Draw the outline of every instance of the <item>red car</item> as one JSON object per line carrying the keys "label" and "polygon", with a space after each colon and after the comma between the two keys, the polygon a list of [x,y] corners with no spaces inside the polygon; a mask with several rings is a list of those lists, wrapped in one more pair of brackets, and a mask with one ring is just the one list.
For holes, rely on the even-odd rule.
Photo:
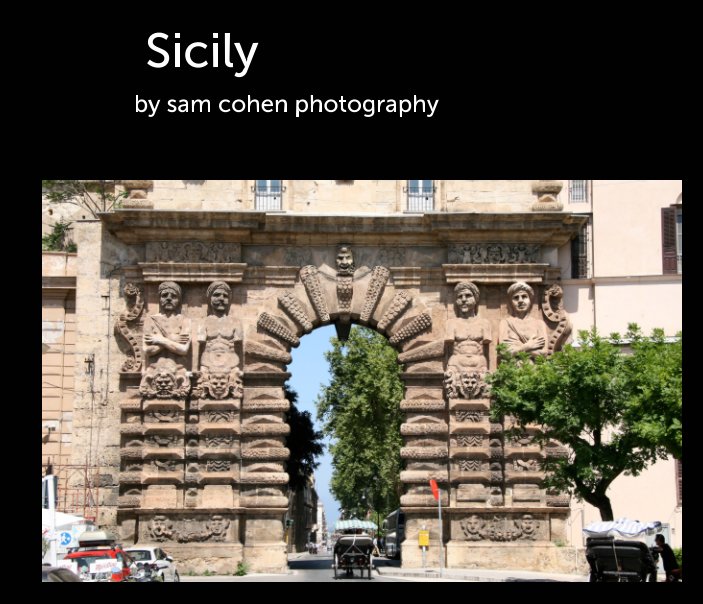
{"label": "red car", "polygon": [[90,531],[82,534],[79,538],[79,547],[67,554],[60,565],[70,568],[79,575],[84,582],[118,582],[128,580],[131,574],[131,566],[135,563],[132,559],[115,540],[114,536],[104,531]]}

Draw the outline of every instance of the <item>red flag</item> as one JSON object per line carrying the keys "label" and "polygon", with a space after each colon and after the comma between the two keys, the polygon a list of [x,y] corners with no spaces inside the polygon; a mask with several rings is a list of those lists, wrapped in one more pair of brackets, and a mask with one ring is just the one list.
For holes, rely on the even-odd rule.
{"label": "red flag", "polygon": [[435,500],[439,501],[439,493],[438,486],[436,480],[432,479],[429,482],[431,487],[433,496]]}

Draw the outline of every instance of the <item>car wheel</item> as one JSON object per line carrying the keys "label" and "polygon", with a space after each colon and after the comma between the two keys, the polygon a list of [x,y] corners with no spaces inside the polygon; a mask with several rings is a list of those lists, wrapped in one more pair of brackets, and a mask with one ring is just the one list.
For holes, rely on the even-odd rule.
{"label": "car wheel", "polygon": [[174,575],[174,582],[180,582],[180,578],[178,573],[176,572]]}

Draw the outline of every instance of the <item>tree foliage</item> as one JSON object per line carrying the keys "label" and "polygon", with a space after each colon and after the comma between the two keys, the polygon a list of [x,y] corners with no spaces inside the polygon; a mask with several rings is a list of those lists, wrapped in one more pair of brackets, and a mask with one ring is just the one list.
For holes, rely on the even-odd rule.
{"label": "tree foliage", "polygon": [[76,252],[77,248],[75,243],[71,239],[69,230],[72,223],[61,219],[54,224],[50,233],[42,237],[42,251]]}
{"label": "tree foliage", "polygon": [[42,180],[42,186],[43,196],[52,203],[69,203],[80,207],[87,211],[93,218],[97,218],[97,213],[110,211],[118,207],[122,198],[126,197],[128,192],[115,193],[115,180]]}
{"label": "tree foliage", "polygon": [[287,469],[289,476],[289,486],[293,491],[304,487],[307,480],[320,464],[314,459],[323,453],[323,446],[320,442],[323,436],[322,432],[315,430],[311,414],[307,411],[299,411],[296,404],[299,395],[286,384],[283,391],[290,404],[290,408],[288,412],[288,423],[290,427],[290,433],[287,440],[287,446],[290,451],[290,457],[287,463]]}
{"label": "tree foliage", "polygon": [[373,519],[382,518],[399,505],[400,448],[402,443],[400,432],[401,417],[400,406],[403,392],[397,355],[382,336],[370,330],[354,326],[346,343],[332,337],[333,349],[324,355],[330,365],[331,381],[329,386],[324,387],[317,400],[318,418],[324,421],[323,431],[335,440],[330,447],[333,459],[332,492],[348,515],[363,518],[370,507],[375,513]]}
{"label": "tree foliage", "polygon": [[660,330],[656,330],[651,338],[643,338],[636,325],[631,324],[626,335],[632,340],[632,354],[622,353],[620,334],[612,334],[610,339],[600,337],[595,330],[579,332],[579,348],[568,346],[548,358],[538,358],[532,364],[525,355],[510,356],[504,347],[499,346],[500,363],[497,370],[487,378],[492,388],[494,420],[508,415],[515,417],[516,427],[507,431],[507,435],[519,433],[528,423],[536,427],[535,441],[542,445],[556,440],[568,447],[568,458],[547,457],[542,466],[549,474],[545,485],[571,492],[599,509],[603,520],[613,520],[612,506],[606,493],[613,480],[623,472],[637,475],[652,462],[671,453],[681,455],[681,339],[673,344],[666,343]]}

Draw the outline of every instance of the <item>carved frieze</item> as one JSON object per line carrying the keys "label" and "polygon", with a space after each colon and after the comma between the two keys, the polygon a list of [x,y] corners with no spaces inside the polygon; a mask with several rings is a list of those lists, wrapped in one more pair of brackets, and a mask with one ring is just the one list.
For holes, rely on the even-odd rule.
{"label": "carved frieze", "polygon": [[120,369],[120,373],[131,373],[141,371],[143,361],[142,356],[141,333],[139,333],[139,319],[144,307],[144,301],[141,289],[133,283],[127,283],[124,288],[123,292],[127,302],[127,307],[118,317],[115,324],[115,334],[120,335],[125,339],[129,347],[127,358],[122,365]]}
{"label": "carved frieze", "polygon": [[171,262],[186,263],[190,262],[207,263],[241,263],[241,244],[237,243],[225,242],[179,241],[155,241],[146,243],[146,262]]}
{"label": "carved frieze", "polygon": [[540,254],[540,246],[535,244],[478,243],[476,244],[451,244],[448,248],[448,264],[515,264],[538,263]]}
{"label": "carved frieze", "polygon": [[530,541],[546,538],[544,523],[537,519],[531,514],[513,515],[509,514],[488,516],[473,514],[467,518],[459,521],[460,530],[467,541],[492,541],[497,542],[520,541]]}
{"label": "carved frieze", "polygon": [[466,422],[477,423],[482,421],[483,417],[482,412],[475,410],[456,410],[455,415],[457,422]]}
{"label": "carved frieze", "polygon": [[211,472],[226,472],[230,471],[231,467],[231,460],[213,459],[208,459],[206,463],[206,471]]}
{"label": "carved frieze", "polygon": [[213,410],[209,410],[204,413],[206,421],[212,423],[228,423],[233,422],[237,419],[237,415],[236,411],[219,409],[215,409]]}
{"label": "carved frieze", "polygon": [[147,526],[148,537],[158,542],[173,541],[181,543],[206,542],[223,542],[229,540],[229,532],[231,521],[222,515],[214,514],[206,519],[198,518],[194,519],[186,518],[171,520],[165,515],[156,515]]}

